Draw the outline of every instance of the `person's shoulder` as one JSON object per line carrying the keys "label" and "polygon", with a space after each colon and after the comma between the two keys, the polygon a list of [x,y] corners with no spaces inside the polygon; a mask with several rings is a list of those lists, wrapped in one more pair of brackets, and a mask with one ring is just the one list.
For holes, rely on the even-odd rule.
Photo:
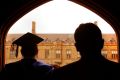
{"label": "person's shoulder", "polygon": [[120,64],[118,63],[113,61],[107,60],[103,67],[104,73],[105,74],[107,74],[105,75],[109,77],[107,78],[111,78],[112,80],[112,78],[117,79],[117,78],[119,75],[118,74],[120,71]]}
{"label": "person's shoulder", "polygon": [[58,68],[53,71],[53,80],[65,80],[63,79],[70,80],[79,80],[75,78],[78,78],[79,66],[79,61],[76,62],[70,63],[61,67]]}
{"label": "person's shoulder", "polygon": [[105,62],[104,60],[105,64],[110,65],[118,65],[118,62],[112,61],[105,58]]}
{"label": "person's shoulder", "polygon": [[[75,61],[77,62],[70,63],[61,67],[58,68],[54,70],[55,74],[56,72],[59,73],[65,73],[66,74],[67,73],[74,72],[79,69],[79,61]],[[73,70],[74,70],[74,71],[73,72]]]}
{"label": "person's shoulder", "polygon": [[13,68],[20,65],[18,65],[19,63],[19,61],[15,61],[17,62],[13,62],[11,63],[5,64],[5,68],[10,68],[11,67]]}
{"label": "person's shoulder", "polygon": [[45,68],[43,69],[47,68],[45,69],[50,69],[54,68],[50,65],[40,61],[36,61],[33,65],[36,67]]}
{"label": "person's shoulder", "polygon": [[120,64],[117,62],[112,61],[107,59],[105,59],[102,64],[105,65],[102,67],[106,67],[109,71],[109,69],[114,70],[120,69],[119,68]]}
{"label": "person's shoulder", "polygon": [[20,65],[16,65],[19,63],[17,62],[14,62],[6,64],[5,65],[1,71],[3,73],[10,73],[11,76],[11,72],[12,73],[18,70],[18,66]]}
{"label": "person's shoulder", "polygon": [[110,64],[111,68],[115,69],[119,69],[120,65],[118,62],[110,61],[109,62],[109,66]]}

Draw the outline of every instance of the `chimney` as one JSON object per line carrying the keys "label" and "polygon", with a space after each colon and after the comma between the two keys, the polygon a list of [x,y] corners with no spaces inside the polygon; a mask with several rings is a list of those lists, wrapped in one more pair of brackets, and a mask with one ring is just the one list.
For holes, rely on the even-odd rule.
{"label": "chimney", "polygon": [[93,22],[95,23],[93,24],[98,25],[98,22],[96,21]]}
{"label": "chimney", "polygon": [[36,29],[36,22],[34,21],[32,21],[32,33],[35,34],[36,34],[35,27]]}

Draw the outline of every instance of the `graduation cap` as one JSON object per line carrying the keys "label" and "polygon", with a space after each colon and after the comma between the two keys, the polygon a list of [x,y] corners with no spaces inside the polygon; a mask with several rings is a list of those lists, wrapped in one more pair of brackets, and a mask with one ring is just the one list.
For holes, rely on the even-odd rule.
{"label": "graduation cap", "polygon": [[29,32],[28,32],[16,40],[14,41],[13,41],[12,45],[16,45],[17,46],[16,51],[16,58],[18,55],[18,47],[21,46],[21,47],[26,46],[32,46],[36,45],[40,42],[44,40],[45,39],[43,39],[40,37],[36,35]]}

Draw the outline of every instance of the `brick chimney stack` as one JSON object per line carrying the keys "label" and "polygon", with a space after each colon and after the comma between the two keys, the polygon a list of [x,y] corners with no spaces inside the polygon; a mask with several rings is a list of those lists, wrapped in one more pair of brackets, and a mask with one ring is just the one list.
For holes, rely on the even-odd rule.
{"label": "brick chimney stack", "polygon": [[95,23],[93,24],[98,25],[98,22],[96,21],[93,22]]}
{"label": "brick chimney stack", "polygon": [[32,21],[32,33],[35,34],[36,34],[36,30],[35,32],[36,26],[36,22],[34,21]]}

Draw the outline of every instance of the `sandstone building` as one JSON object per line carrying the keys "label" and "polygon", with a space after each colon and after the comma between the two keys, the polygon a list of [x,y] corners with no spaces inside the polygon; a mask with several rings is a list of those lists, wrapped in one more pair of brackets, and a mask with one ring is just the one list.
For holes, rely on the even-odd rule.
{"label": "sandstone building", "polygon": [[[33,33],[45,39],[44,40],[44,41],[38,44],[39,53],[38,54],[36,57],[38,60],[42,60],[44,62],[48,64],[55,64],[61,66],[63,66],[70,63],[75,61],[79,59],[80,59],[80,55],[79,54],[76,50],[75,46],[74,45],[74,39],[73,34],[36,34],[35,29],[35,22],[33,22],[32,27],[32,33]],[[113,61],[118,62],[118,55],[117,42],[116,35],[114,34],[103,34],[103,38],[105,39],[104,47],[102,51],[102,55],[108,59]],[[15,54],[15,49],[11,48],[11,43],[18,38],[24,34],[8,34],[6,38],[5,49],[5,63],[8,63],[16,61],[22,58],[21,54],[20,53],[20,49],[18,55],[18,56],[16,59]]]}

